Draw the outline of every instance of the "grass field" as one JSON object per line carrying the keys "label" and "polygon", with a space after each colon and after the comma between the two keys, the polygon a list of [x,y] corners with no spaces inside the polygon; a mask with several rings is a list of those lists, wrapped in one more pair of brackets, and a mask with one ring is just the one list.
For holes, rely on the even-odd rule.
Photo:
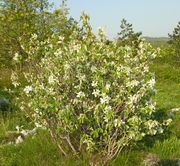
{"label": "grass field", "polygon": [[[156,76],[156,93],[155,100],[157,103],[157,116],[160,120],[169,115],[173,118],[172,124],[167,128],[163,134],[153,137],[146,137],[143,141],[139,142],[136,146],[129,147],[120,154],[117,159],[113,161],[111,165],[118,166],[154,166],[152,165],[161,166],[180,166],[180,111],[176,109],[172,115],[172,109],[177,108],[180,108],[180,72],[179,65],[173,61],[168,57],[163,57],[156,59],[155,63],[151,66],[151,70],[155,72]],[[61,165],[68,166],[76,166],[87,165],[87,160],[86,156],[82,156],[80,159],[73,156],[69,156],[69,158],[65,158],[59,155],[58,149],[51,143],[50,139],[51,139],[47,131],[39,130],[36,136],[26,139],[23,143],[16,145],[7,145],[5,142],[12,137],[7,135],[7,131],[11,131],[16,130],[16,126],[24,126],[24,128],[31,128],[32,126],[28,118],[25,117],[24,113],[22,113],[17,110],[13,111],[13,110],[5,115],[0,114],[0,166],[57,166]],[[8,76],[11,72],[7,69],[2,69],[0,72],[0,97],[5,97],[9,95],[3,91],[3,86],[10,86],[10,81]]]}

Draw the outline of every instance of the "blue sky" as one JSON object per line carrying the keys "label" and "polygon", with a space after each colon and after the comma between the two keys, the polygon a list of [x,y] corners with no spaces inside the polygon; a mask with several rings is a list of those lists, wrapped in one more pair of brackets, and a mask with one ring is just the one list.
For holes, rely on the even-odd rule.
{"label": "blue sky", "polygon": [[[109,38],[115,38],[120,30],[120,21],[124,18],[128,20],[128,22],[132,23],[135,31],[141,31],[143,34],[143,36],[160,37],[165,37],[169,35],[167,34],[172,32],[174,28],[180,20],[180,0],[67,0],[67,4],[70,9],[70,15],[74,17],[78,21],[80,14],[83,10],[91,16],[91,25],[96,33],[97,27],[104,27],[106,33]],[[50,2],[54,2],[56,9],[59,5],[62,0],[49,0]]]}

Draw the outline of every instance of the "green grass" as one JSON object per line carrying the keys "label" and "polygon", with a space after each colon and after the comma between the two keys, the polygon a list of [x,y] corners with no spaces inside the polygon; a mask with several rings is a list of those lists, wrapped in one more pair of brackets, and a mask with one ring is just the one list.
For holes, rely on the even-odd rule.
{"label": "green grass", "polygon": [[163,142],[157,141],[155,144],[152,149],[152,152],[158,155],[162,160],[165,159],[163,160],[168,159],[178,159],[180,155],[180,149],[179,151],[180,145],[180,139],[179,139],[176,137],[172,137],[172,138],[162,141]]}
{"label": "green grass", "polygon": [[[47,131],[39,131],[35,137],[26,139],[24,142],[18,145],[13,145],[3,146],[1,143],[6,135],[6,131],[15,130],[16,125],[23,125],[27,128],[31,128],[31,125],[29,119],[25,117],[23,113],[19,113],[18,111],[13,111],[5,116],[0,115],[0,166],[42,166],[57,166],[61,165],[68,166],[87,166],[87,156],[82,156],[79,160],[76,156],[71,156],[67,158],[60,156],[58,150],[55,145],[51,142],[51,139]],[[113,161],[111,165],[116,166],[144,166],[148,164],[156,163],[157,166],[177,166],[177,160],[180,159],[180,112],[176,112],[173,116],[173,121],[171,125],[166,129],[164,134],[154,137],[148,137],[133,147],[125,149],[117,158],[117,159]],[[168,57],[168,61],[165,56],[162,58],[158,58],[152,66],[150,70],[155,71],[157,80],[156,87],[157,92],[155,98],[156,103],[157,101],[157,118],[161,119],[167,116],[171,111],[171,109],[180,107],[180,71],[178,63],[174,63],[174,58],[172,62],[170,57]],[[4,73],[1,69],[0,90],[0,97],[9,95],[2,90],[5,85],[11,87],[9,78],[7,76],[11,72],[6,69],[5,68]]]}
{"label": "green grass", "polygon": [[7,68],[0,68],[0,96],[2,96],[2,91],[4,87],[10,87],[11,85],[10,74],[11,76],[11,70]]}
{"label": "green grass", "polygon": [[39,131],[37,135],[31,138],[27,139],[22,143],[17,145],[12,145],[4,146],[0,147],[0,165],[5,166],[32,166],[30,165],[37,166],[42,166],[40,165],[47,166],[60,166],[58,165],[67,166],[77,166],[82,165],[86,166],[87,162],[86,158],[81,158],[80,160],[75,156],[70,156],[67,158],[65,158],[59,155],[59,152],[57,148],[51,141],[50,135],[49,135],[47,131]]}

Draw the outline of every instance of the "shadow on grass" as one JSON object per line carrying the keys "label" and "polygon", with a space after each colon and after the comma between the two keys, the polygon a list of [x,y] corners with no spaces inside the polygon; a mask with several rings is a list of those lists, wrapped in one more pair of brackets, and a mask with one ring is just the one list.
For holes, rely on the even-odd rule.
{"label": "shadow on grass", "polygon": [[161,122],[165,119],[167,119],[168,113],[167,115],[168,109],[164,108],[159,108],[156,110],[157,111],[153,113],[153,118],[154,116],[155,120],[161,121]]}
{"label": "shadow on grass", "polygon": [[0,86],[0,116],[1,116],[5,118],[9,117],[12,114],[18,110],[18,109],[14,100],[14,98],[17,96],[14,96],[14,94],[5,90],[2,90]]}
{"label": "shadow on grass", "polygon": [[162,160],[158,162],[155,166],[180,166],[180,160]]}

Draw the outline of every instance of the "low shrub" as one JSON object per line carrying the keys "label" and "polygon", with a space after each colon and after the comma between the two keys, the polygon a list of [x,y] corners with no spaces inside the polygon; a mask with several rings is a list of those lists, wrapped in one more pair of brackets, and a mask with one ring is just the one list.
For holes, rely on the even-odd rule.
{"label": "low shrub", "polygon": [[[139,45],[123,46],[118,46],[117,41],[108,42],[101,27],[99,30],[98,37],[95,36],[89,23],[89,16],[82,14],[80,24],[75,26],[71,35],[66,41],[66,36],[59,36],[53,35],[43,42],[38,42],[36,34],[32,37],[30,46],[26,51],[29,57],[30,70],[24,74],[29,84],[21,90],[23,98],[19,98],[20,102],[20,108],[28,113],[35,121],[49,130],[54,141],[64,155],[71,153],[76,154],[88,152],[92,163],[106,163],[115,157],[120,153],[125,146],[142,139],[145,135],[153,135],[163,132],[162,126],[167,124],[171,121],[169,120],[161,124],[153,118],[152,114],[155,110],[155,104],[152,99],[155,81],[154,76],[149,70],[149,66],[157,52],[148,44],[142,40],[137,38]],[[40,62],[35,62],[34,59],[42,53]]]}

